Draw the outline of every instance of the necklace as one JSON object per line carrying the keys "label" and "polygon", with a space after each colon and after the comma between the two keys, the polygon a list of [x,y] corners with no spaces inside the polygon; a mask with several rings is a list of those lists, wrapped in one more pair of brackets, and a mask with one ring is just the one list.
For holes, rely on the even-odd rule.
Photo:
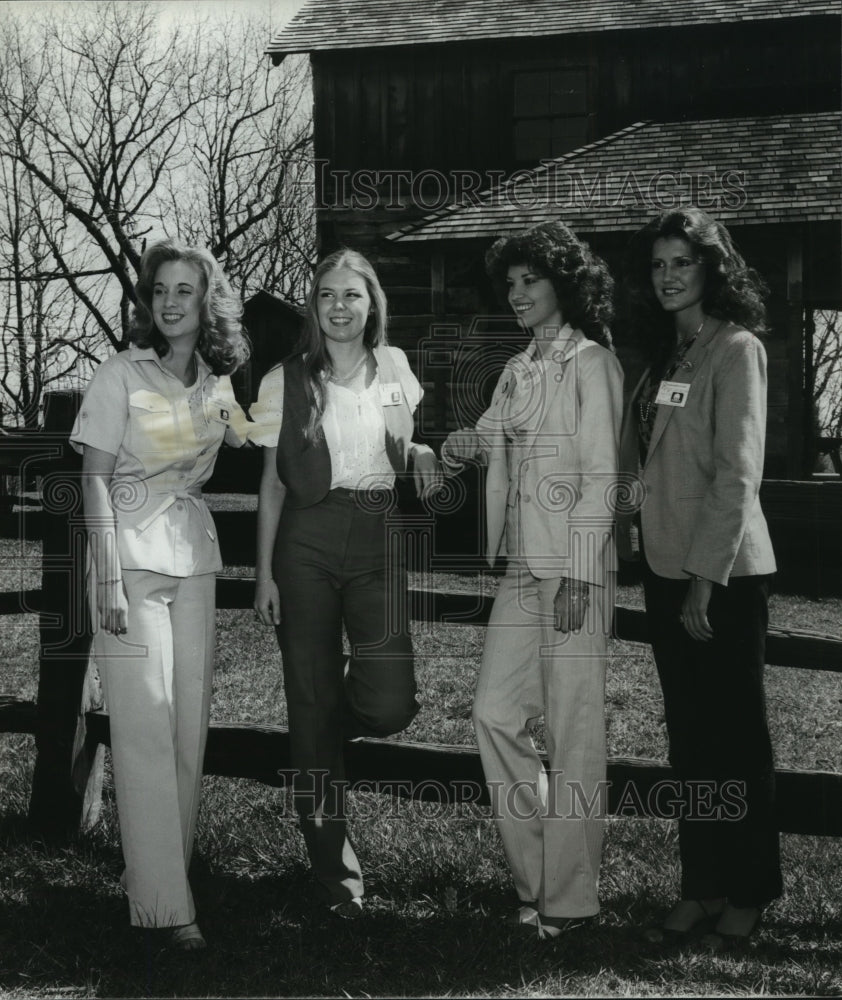
{"label": "necklace", "polygon": [[332,374],[329,376],[329,380],[337,384],[341,384],[351,381],[358,373],[367,361],[370,353],[366,350],[364,354],[350,372],[343,376]]}
{"label": "necklace", "polygon": [[[667,370],[663,377],[664,381],[669,380],[681,365],[690,349],[704,327],[705,320],[704,318],[695,333],[686,341],[677,354],[674,361]],[[650,412],[654,404],[654,394],[650,390],[648,399],[645,403],[639,400],[638,404],[641,422],[645,424],[649,421]]]}

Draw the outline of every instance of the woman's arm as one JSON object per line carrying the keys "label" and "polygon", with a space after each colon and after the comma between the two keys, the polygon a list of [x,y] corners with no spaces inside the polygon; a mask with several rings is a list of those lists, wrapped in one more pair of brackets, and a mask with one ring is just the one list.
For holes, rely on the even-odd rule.
{"label": "woman's arm", "polygon": [[413,474],[416,492],[419,497],[425,496],[436,491],[442,484],[442,474],[438,460],[430,447],[420,443],[413,442],[410,448],[410,453],[413,463]]}
{"label": "woman's arm", "polygon": [[116,461],[116,455],[84,444],[82,485],[85,517],[89,546],[96,570],[96,603],[99,625],[109,633],[125,634],[127,627],[127,616],[128,606],[118,548],[116,519],[110,500],[109,489]]}
{"label": "woman's arm", "polygon": [[[569,545],[580,561],[574,577],[562,577],[554,602],[556,631],[577,631],[582,626],[589,603],[589,586],[604,586],[604,572],[601,562],[600,533],[610,532],[614,517],[611,501],[618,475],[620,429],[622,421],[623,371],[614,354],[591,349],[578,355],[578,383],[577,467],[575,473],[577,498],[568,523]],[[593,550],[600,564],[592,565],[585,560]],[[598,536],[595,551],[592,540],[594,533]]]}
{"label": "woman's arm", "polygon": [[286,491],[276,472],[276,447],[265,447],[264,452],[264,462],[259,491],[257,522],[256,585],[254,607],[260,621],[265,625],[280,625],[280,605],[278,589],[272,574],[272,558]]}

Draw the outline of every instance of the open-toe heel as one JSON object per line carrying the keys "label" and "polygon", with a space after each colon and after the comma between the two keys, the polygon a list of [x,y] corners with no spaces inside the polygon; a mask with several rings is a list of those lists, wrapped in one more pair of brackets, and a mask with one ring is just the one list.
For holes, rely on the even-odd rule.
{"label": "open-toe heel", "polygon": [[697,913],[687,926],[681,929],[667,927],[663,925],[646,927],[643,931],[643,937],[648,943],[665,947],[679,947],[694,938],[708,931],[713,930],[715,923],[721,915],[722,909],[712,909],[701,900],[681,900],[672,910],[666,919],[669,920],[683,904],[694,904],[697,909]]}

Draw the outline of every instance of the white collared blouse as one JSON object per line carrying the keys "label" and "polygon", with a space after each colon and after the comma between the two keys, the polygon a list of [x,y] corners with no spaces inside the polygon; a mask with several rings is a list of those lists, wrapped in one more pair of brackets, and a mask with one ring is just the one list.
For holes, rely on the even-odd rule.
{"label": "white collared blouse", "polygon": [[[370,386],[359,392],[325,381],[326,403],[321,423],[331,460],[331,489],[342,487],[352,489],[388,489],[395,485],[395,473],[387,453],[383,394],[386,389],[378,371]],[[280,365],[266,373],[260,384],[257,402],[251,408],[250,441],[264,447],[277,446],[283,416],[284,370]],[[423,389],[411,369],[403,351],[391,345],[387,347],[399,379],[398,389],[405,397],[411,413],[415,411],[423,395]],[[425,448],[416,444],[414,449]]]}
{"label": "white collared blouse", "polygon": [[70,444],[81,453],[85,444],[116,456],[110,494],[117,525],[119,553],[123,569],[144,569],[182,578],[221,570],[221,560],[214,522],[202,496],[202,486],[211,476],[220,446],[225,442],[239,447],[246,440],[248,423],[235,397],[229,376],[216,376],[197,352],[197,382],[188,388],[162,365],[154,349],[133,346],[101,363],[88,387],[70,437]]}

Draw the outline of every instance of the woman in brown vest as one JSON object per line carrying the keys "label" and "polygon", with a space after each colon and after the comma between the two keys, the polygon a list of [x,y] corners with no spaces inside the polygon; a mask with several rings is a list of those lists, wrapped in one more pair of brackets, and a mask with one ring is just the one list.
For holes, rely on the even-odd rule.
{"label": "woman in brown vest", "polygon": [[[345,830],[343,740],[365,735],[384,736],[405,729],[418,710],[409,626],[403,548],[386,516],[394,505],[394,480],[412,458],[418,495],[438,485],[438,462],[429,447],[413,443],[414,412],[423,393],[402,351],[387,345],[385,296],[370,263],[357,252],[341,249],[318,266],[309,296],[301,351],[265,375],[252,414],[260,429],[251,438],[266,448],[259,498],[255,606],[259,621],[276,627],[283,659],[295,801],[310,860],[332,911],[343,918],[362,914],[363,880]],[[342,651],[343,624],[351,647],[350,658]]]}

